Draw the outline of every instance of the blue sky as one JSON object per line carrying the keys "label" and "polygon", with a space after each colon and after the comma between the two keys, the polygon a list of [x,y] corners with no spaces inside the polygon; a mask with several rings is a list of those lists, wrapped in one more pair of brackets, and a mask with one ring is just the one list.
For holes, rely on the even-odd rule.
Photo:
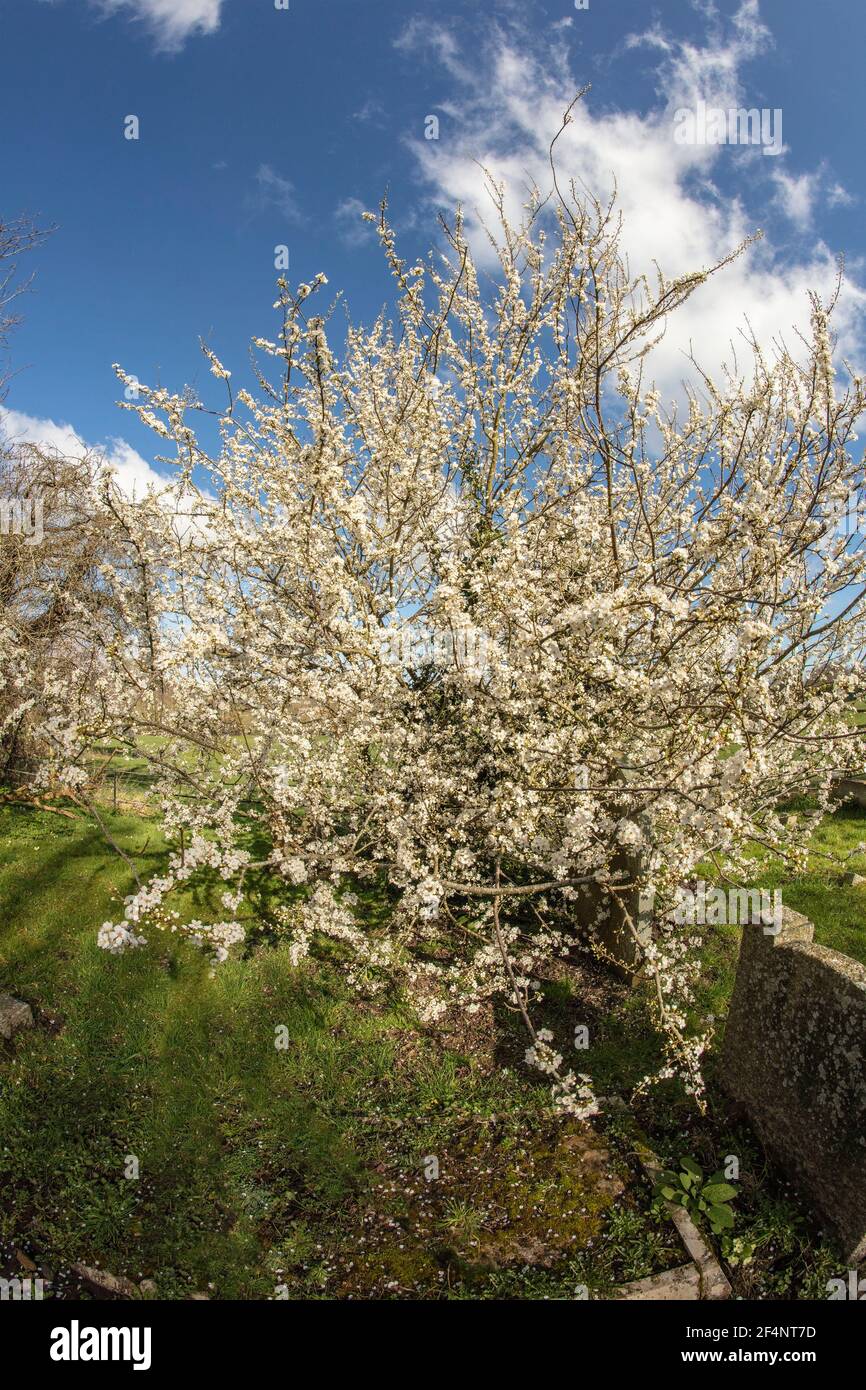
{"label": "blue sky", "polygon": [[[546,151],[560,112],[583,82],[593,86],[563,152],[565,168],[601,190],[615,172],[626,219],[626,246],[634,264],[656,257],[671,275],[706,264],[760,225],[766,240],[696,302],[656,359],[660,381],[674,388],[689,340],[713,366],[745,313],[766,338],[804,320],[806,286],[828,287],[836,253],[845,252],[849,277],[837,324],[845,351],[857,358],[866,338],[863,128],[866,7],[861,0],[719,0],[716,5],[678,0],[594,0],[582,11],[571,0],[418,4],[396,0],[290,0],[286,11],[269,0],[3,0],[0,15],[0,129],[3,133],[2,215],[29,213],[58,230],[31,260],[37,277],[13,343],[16,374],[7,403],[6,428],[19,435],[106,444],[133,474],[145,477],[155,443],[131,415],[118,410],[113,360],[151,384],[214,386],[196,346],[201,335],[242,379],[250,337],[273,332],[274,246],[287,244],[293,282],[324,271],[331,290],[344,290],[353,320],[370,319],[391,292],[377,247],[357,216],[388,188],[393,215],[410,256],[435,241],[435,211],[463,199],[485,255],[474,211],[483,207],[477,158],[508,179],[517,202],[524,177],[544,178]],[[673,142],[673,112],[698,100],[782,110],[785,151],[778,157],[735,145],[682,151]],[[134,113],[141,123],[138,141],[124,140],[124,119]],[[427,116],[439,117],[439,139],[424,140]]]}

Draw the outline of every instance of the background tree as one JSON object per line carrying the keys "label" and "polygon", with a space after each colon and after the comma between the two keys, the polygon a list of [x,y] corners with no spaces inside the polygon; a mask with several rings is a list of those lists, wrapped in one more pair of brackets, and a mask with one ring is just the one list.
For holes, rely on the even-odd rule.
{"label": "background tree", "polygon": [[[113,519],[100,500],[108,483],[104,461],[94,452],[68,458],[57,450],[0,436],[0,757],[0,782],[9,798],[30,795],[51,763],[51,749],[77,725],[83,692],[95,686],[94,668],[117,629],[110,596],[124,557],[112,532]],[[7,347],[11,332],[20,320],[12,306],[33,280],[19,277],[19,258],[38,247],[49,233],[25,217],[0,223],[0,347]],[[66,789],[87,782],[83,767],[75,765],[83,745],[74,741],[66,746]],[[0,377],[0,400],[7,394],[12,373],[7,365]]]}
{"label": "background tree", "polygon": [[[19,279],[18,259],[39,246],[51,230],[39,229],[30,218],[22,217],[12,221],[4,220],[0,216],[0,349],[6,350],[12,330],[20,321],[20,316],[15,313],[13,307],[18,297],[28,289],[32,281],[32,275],[24,280]],[[0,401],[7,394],[9,380],[8,363],[0,369]]]}

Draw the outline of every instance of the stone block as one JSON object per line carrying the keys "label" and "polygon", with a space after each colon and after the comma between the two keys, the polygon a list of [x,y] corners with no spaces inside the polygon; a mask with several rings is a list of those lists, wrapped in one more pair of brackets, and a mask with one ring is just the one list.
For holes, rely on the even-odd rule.
{"label": "stone block", "polygon": [[4,1039],[9,1040],[21,1030],[32,1027],[34,1022],[30,1006],[8,994],[0,994],[0,1034]]}
{"label": "stone block", "polygon": [[728,1015],[719,1076],[726,1091],[742,1106],[765,1148],[835,1232],[845,1258],[855,1264],[866,1258],[866,967],[848,957],[814,944],[812,923],[786,908],[780,933],[768,936],[758,927],[744,927],[736,980]]}

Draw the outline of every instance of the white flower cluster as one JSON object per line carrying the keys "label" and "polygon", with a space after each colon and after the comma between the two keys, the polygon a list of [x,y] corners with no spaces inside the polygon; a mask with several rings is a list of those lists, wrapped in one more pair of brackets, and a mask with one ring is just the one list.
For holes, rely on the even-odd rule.
{"label": "white flower cluster", "polygon": [[127,923],[114,924],[106,920],[100,929],[97,938],[97,943],[99,947],[108,951],[113,954],[119,954],[129,949],[146,945],[146,939],[142,936],[137,936],[132,932]]}
{"label": "white flower cluster", "polygon": [[563,1057],[551,1045],[554,1036],[549,1029],[536,1030],[534,1043],[526,1049],[525,1058],[527,1063],[553,1079],[552,1096],[555,1108],[562,1113],[584,1119],[598,1112],[599,1106],[592,1090],[590,1077],[584,1074],[575,1074],[572,1070],[562,1073]]}

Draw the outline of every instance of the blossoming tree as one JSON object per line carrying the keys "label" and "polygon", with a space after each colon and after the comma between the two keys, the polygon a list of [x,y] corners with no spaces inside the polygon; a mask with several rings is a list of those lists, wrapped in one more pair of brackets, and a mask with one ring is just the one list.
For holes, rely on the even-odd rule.
{"label": "blossoming tree", "polygon": [[[639,853],[640,884],[662,909],[700,861],[742,880],[755,846],[799,866],[835,769],[853,766],[858,752],[849,701],[861,691],[863,556],[859,536],[839,529],[838,510],[862,486],[863,464],[852,451],[865,394],[860,377],[835,378],[829,306],[813,299],[810,336],[768,354],[747,339],[747,359],[714,382],[695,368],[679,403],[665,406],[648,378],[647,356],[670,314],[725,264],[674,280],[633,277],[620,256],[614,210],[575,192],[530,195],[519,226],[506,217],[502,190],[491,184],[498,272],[490,283],[478,267],[461,216],[442,226],[442,251],[413,265],[400,258],[385,207],[373,220],[396,285],[396,313],[334,343],[323,275],[295,290],[280,279],[276,336],[255,341],[257,392],[233,389],[229,370],[205,348],[221,391],[218,448],[207,448],[193,422],[211,403],[151,387],[126,404],[166,442],[175,473],[165,492],[134,503],[106,484],[97,505],[111,519],[126,562],[104,571],[122,619],[110,641],[97,637],[98,657],[46,759],[57,777],[103,733],[151,763],[167,832],[185,841],[162,875],[141,885],[99,939],[111,951],[142,944],[154,927],[185,929],[223,955],[250,925],[249,883],[263,871],[286,885],[276,916],[298,962],[324,937],[337,938],[352,981],[363,988],[400,976],[427,1021],[502,992],[529,1027],[528,1059],[550,1074],[559,1105],[581,1115],[593,1109],[591,1091],[532,1020],[538,968],[576,946],[584,888],[625,903],[621,852]],[[672,1060],[697,1090],[703,1036],[689,1036],[685,1019],[696,956],[689,930],[662,917],[643,953]],[[225,921],[183,923],[172,903],[175,886],[205,872],[223,877]],[[389,908],[369,927],[355,894],[376,885]],[[815,815],[780,811],[786,797],[809,788],[819,799]]]}

